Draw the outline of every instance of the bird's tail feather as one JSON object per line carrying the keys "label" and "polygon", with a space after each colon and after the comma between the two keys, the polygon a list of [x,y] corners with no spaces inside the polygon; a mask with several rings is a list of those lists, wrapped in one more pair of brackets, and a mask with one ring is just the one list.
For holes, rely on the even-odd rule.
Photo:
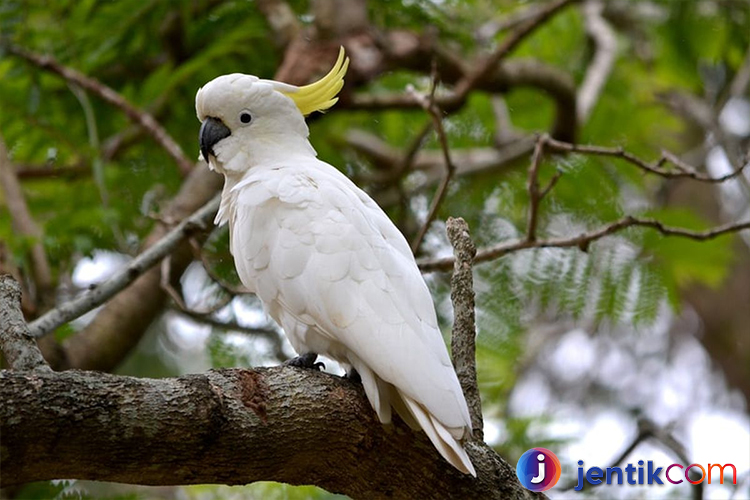
{"label": "bird's tail feather", "polygon": [[391,422],[392,415],[389,397],[388,384],[375,374],[358,358],[350,354],[349,361],[360,376],[365,392],[370,403],[376,412],[381,423],[387,424]]}
{"label": "bird's tail feather", "polygon": [[447,428],[432,416],[417,402],[405,395],[400,393],[400,395],[408,409],[432,442],[441,455],[458,470],[476,477],[476,472],[470,459],[459,440],[455,436],[464,434],[464,428],[456,429],[451,429]]}
{"label": "bird's tail feather", "polygon": [[368,399],[375,410],[381,422],[387,424],[391,422],[391,406],[393,406],[405,422],[412,428],[416,430],[421,428],[427,435],[440,454],[459,471],[476,476],[475,470],[468,455],[460,442],[466,431],[466,427],[454,428],[447,428],[430,414],[423,406],[401,392],[394,386],[382,380],[357,358],[350,355],[349,362],[359,374]]}
{"label": "bird's tail feather", "polygon": [[391,384],[388,384],[389,388],[389,399],[391,404],[403,421],[412,429],[416,431],[421,431],[422,427],[404,401],[396,387]]}

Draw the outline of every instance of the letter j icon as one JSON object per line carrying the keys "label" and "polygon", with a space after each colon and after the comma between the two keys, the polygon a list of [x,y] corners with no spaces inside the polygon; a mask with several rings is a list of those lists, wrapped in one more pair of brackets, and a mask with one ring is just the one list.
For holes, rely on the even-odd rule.
{"label": "letter j icon", "polygon": [[539,461],[538,466],[538,472],[537,476],[531,479],[531,483],[538,484],[544,481],[545,477],[545,465],[544,463],[545,455],[540,452],[537,456],[537,460]]}
{"label": "letter j icon", "polygon": [[555,454],[548,449],[537,447],[526,451],[520,458],[516,468],[516,472],[519,480],[524,487],[532,491],[537,492],[546,491],[555,485],[559,480],[561,473],[561,465]]}

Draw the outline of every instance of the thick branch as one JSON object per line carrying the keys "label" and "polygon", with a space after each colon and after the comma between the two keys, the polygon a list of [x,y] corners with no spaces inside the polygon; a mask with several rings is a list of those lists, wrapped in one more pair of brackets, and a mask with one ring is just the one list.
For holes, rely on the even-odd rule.
{"label": "thick branch", "polygon": [[61,64],[51,57],[37,54],[12,44],[3,44],[4,48],[9,52],[18,56],[40,68],[50,71],[79,86],[91,92],[123,111],[130,120],[144,128],[155,141],[174,159],[184,176],[193,168],[195,162],[187,158],[179,145],[157,121],[151,114],[137,108],[129,102],[119,93],[97,80]]}
{"label": "thick branch", "polygon": [[[527,239],[506,242],[478,250],[475,262],[483,262],[493,260],[516,251],[533,248],[568,248],[577,247],[586,252],[590,244],[602,238],[616,233],[630,227],[637,226],[651,228],[666,236],[676,236],[700,241],[712,239],[724,235],[750,229],[750,221],[726,224],[704,231],[696,231],[668,226],[658,220],[642,218],[631,216],[626,216],[596,230],[585,232],[571,238],[554,238],[531,241]],[[450,270],[454,262],[453,256],[435,259],[418,259],[418,265],[423,272]]]}
{"label": "thick branch", "polygon": [[9,275],[0,275],[0,347],[7,362],[14,370],[50,370],[39,349],[29,332],[21,310],[21,289],[17,282]]}
{"label": "thick branch", "polygon": [[30,324],[31,336],[40,337],[55,330],[59,326],[101,305],[130,284],[169,254],[185,239],[198,230],[205,229],[210,223],[218,208],[219,200],[218,195],[194,214],[181,222],[158,242],[151,246],[131,261],[127,266],[116,273],[104,283],[74,299],[51,310]]}
{"label": "thick branch", "polygon": [[475,316],[475,296],[473,288],[472,263],[477,251],[470,235],[468,224],[461,218],[449,218],[446,225],[448,237],[454,249],[455,260],[453,274],[451,278],[451,296],[454,312],[454,322],[451,340],[451,349],[454,365],[469,408],[474,438],[483,442],[483,423],[480,394],[478,388],[476,369],[476,356],[475,339],[476,335]]}
{"label": "thick branch", "polygon": [[511,467],[484,444],[473,442],[466,447],[478,472],[477,480],[457,471],[440,456],[423,433],[412,431],[398,420],[391,426],[380,425],[360,386],[329,374],[288,367],[250,370],[223,370],[171,379],[142,379],[79,371],[26,374],[9,371],[0,371],[0,431],[4,437],[0,453],[3,486],[57,478],[76,478],[151,485],[199,484],[206,483],[245,484],[263,479],[295,484],[312,484],[357,498],[433,498],[520,499],[541,498],[520,486]]}

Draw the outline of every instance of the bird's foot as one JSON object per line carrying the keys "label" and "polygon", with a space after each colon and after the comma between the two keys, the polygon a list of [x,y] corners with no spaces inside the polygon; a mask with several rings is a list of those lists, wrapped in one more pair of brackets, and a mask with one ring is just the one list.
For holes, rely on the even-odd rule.
{"label": "bird's foot", "polygon": [[316,362],[316,360],[318,355],[315,353],[307,353],[291,359],[285,362],[284,365],[315,370],[319,371],[325,368],[325,364],[322,362]]}
{"label": "bird's foot", "polygon": [[348,372],[347,371],[343,377],[343,378],[348,380],[354,383],[358,383],[361,384],[361,377],[359,373],[353,368],[351,368]]}

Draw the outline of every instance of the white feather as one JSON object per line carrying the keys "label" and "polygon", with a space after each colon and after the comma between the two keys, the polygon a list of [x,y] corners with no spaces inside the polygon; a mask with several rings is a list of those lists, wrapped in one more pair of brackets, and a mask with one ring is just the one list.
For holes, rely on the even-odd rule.
{"label": "white feather", "polygon": [[[463,472],[476,473],[460,441],[472,431],[468,408],[439,330],[433,302],[406,240],[377,204],[338,170],[315,158],[316,153],[307,139],[308,128],[293,100],[277,91],[285,86],[245,75],[224,75],[203,86],[196,97],[198,119],[219,118],[232,133],[215,144],[209,159],[212,168],[226,177],[217,223],[230,223],[230,247],[241,282],[257,294],[269,315],[282,326],[291,343],[300,354],[312,352],[325,355],[359,371],[367,397],[382,422],[388,423],[394,408],[409,425],[422,428],[445,459]],[[242,109],[249,109],[253,120],[247,125],[237,121]]]}
{"label": "white feather", "polygon": [[367,396],[382,421],[389,423],[392,404],[411,423],[418,422],[448,461],[465,472],[474,471],[459,441],[470,432],[471,426],[467,406],[439,330],[431,297],[405,240],[381,209],[342,174],[329,165],[312,158],[286,167],[254,167],[232,191],[234,209],[229,218],[233,250],[239,275],[246,286],[258,291],[261,300],[270,302],[269,312],[282,326],[299,353],[316,352],[352,366],[360,373]]}

